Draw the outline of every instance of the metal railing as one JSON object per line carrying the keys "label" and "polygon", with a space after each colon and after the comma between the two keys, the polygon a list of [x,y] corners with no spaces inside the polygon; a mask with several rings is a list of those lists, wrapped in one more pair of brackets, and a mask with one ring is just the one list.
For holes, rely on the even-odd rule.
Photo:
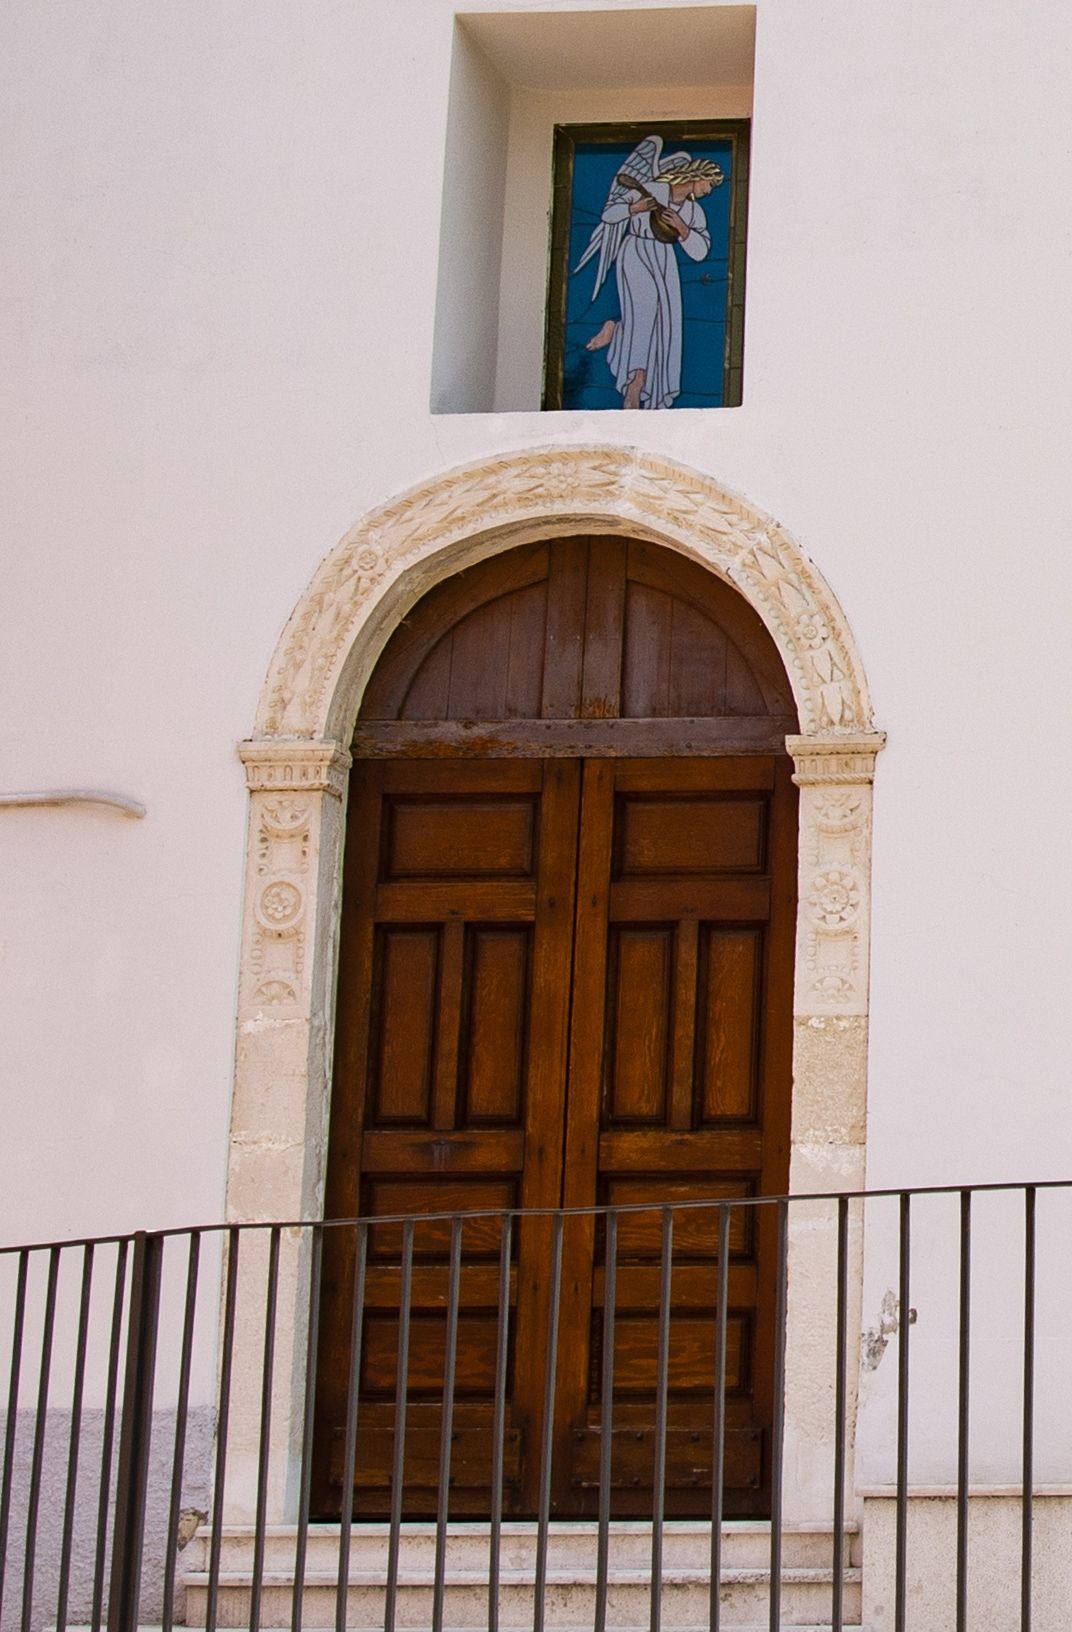
{"label": "metal railing", "polygon": [[[892,1514],[890,1628],[938,1624],[915,1613],[912,1511],[916,1492],[956,1512],[947,1581],[949,1625],[967,1630],[982,1576],[994,1560],[971,1548],[973,1495],[995,1496],[1015,1513],[1017,1625],[1032,1628],[1036,1503],[1072,1490],[1072,1450],[1061,1352],[1069,1336],[1064,1271],[1072,1232],[1072,1184],[955,1186],[771,1199],[736,1194],[570,1211],[427,1213],[344,1221],[225,1225],[0,1249],[0,1333],[9,1333],[0,1504],[0,1614],[4,1628],[78,1624],[129,1632],[150,1618],[169,1632],[184,1609],[184,1549],[197,1531],[197,1624],[237,1624],[220,1606],[232,1583],[235,1525],[248,1543],[241,1625],[310,1625],[310,1583],[325,1591],[323,1563],[309,1569],[310,1546],[331,1539],[331,1623],[344,1632],[352,1596],[351,1549],[367,1518],[382,1521],[382,1626],[394,1629],[404,1584],[401,1557],[415,1503],[429,1535],[431,1627],[444,1627],[454,1517],[487,1522],[486,1624],[497,1632],[503,1593],[519,1572],[503,1562],[504,1527],[517,1517],[532,1526],[531,1626],[544,1632],[556,1520],[581,1515],[594,1536],[592,1632],[604,1632],[615,1584],[614,1541],[622,1522],[645,1526],[647,1624],[660,1632],[669,1528],[684,1514],[706,1541],[705,1625],[720,1632],[727,1546],[746,1486],[769,1522],[764,1620],[781,1628],[785,1548],[800,1517],[829,1528],[823,1623],[841,1629],[856,1619],[860,1575],[851,1551],[864,1495]],[[585,1405],[562,1425],[561,1395],[578,1371],[574,1327],[561,1337],[579,1261],[588,1262]],[[519,1359],[515,1332],[525,1297],[540,1374],[519,1473]],[[328,1364],[342,1367],[343,1421],[332,1422],[322,1393]],[[459,1423],[468,1412],[479,1476],[462,1481]],[[625,1441],[644,1446],[638,1496],[618,1466]],[[433,1468],[416,1491],[413,1445],[437,1437]],[[279,1547],[287,1545],[287,1616],[279,1614]],[[736,1444],[751,1445],[751,1476],[731,1471]],[[325,1490],[337,1492],[336,1530],[323,1531]],[[562,1473],[570,1442],[587,1461],[571,1481]],[[535,1238],[536,1277],[523,1289],[525,1242]],[[675,1446],[705,1442],[685,1471]],[[391,1421],[386,1441],[367,1425]]]}

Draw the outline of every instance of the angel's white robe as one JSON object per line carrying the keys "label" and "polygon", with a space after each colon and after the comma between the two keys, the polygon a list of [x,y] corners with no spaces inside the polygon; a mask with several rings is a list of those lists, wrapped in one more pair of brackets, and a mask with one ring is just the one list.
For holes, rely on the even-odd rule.
{"label": "angel's white robe", "polygon": [[[643,408],[669,408],[680,391],[683,330],[680,280],[674,244],[664,244],[653,236],[650,212],[629,216],[629,200],[608,204],[601,217],[606,224],[629,222],[615,263],[621,315],[606,355],[619,391],[624,395],[630,378],[638,368],[645,370],[640,402]],[[679,247],[694,261],[705,259],[712,245],[703,209],[695,200],[689,199],[674,207],[690,230]],[[650,189],[658,194],[657,181]]]}

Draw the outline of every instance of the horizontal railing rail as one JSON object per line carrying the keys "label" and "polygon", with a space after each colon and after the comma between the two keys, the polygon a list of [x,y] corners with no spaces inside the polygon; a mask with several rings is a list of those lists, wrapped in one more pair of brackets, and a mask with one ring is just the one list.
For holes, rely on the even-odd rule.
{"label": "horizontal railing rail", "polygon": [[[451,1592],[473,1588],[472,1554],[458,1567],[459,1534],[479,1535],[481,1624],[552,1628],[565,1587],[577,1588],[570,1626],[634,1625],[638,1591],[650,1632],[667,1620],[717,1631],[739,1623],[732,1593],[752,1593],[752,1624],[794,1625],[807,1593],[813,1625],[860,1625],[859,1522],[874,1505],[884,1627],[932,1629],[936,1590],[949,1627],[995,1624],[989,1570],[1016,1605],[1001,1624],[1032,1628],[1038,1584],[1051,1626],[1055,1587],[1035,1556],[1039,1505],[1072,1498],[1072,1444],[1062,1358],[1071,1337],[1064,1278],[1072,1221],[1072,1182],[935,1186],[770,1198],[743,1193],[742,1180],[710,1181],[711,1193],[679,1200],[648,1173],[630,1181],[639,1199],[587,1208],[395,1212],[344,1220],[223,1224],[0,1247],[0,1398],[6,1399],[0,1479],[0,1627],[27,1632],[54,1625],[132,1632],[140,1623],[334,1628],[452,1624]],[[936,1585],[917,1495],[948,1503],[948,1565]],[[762,1528],[763,1555],[740,1567],[733,1521]],[[565,1570],[561,1522],[591,1537],[591,1552]],[[975,1498],[1000,1505],[1001,1538],[980,1540]],[[825,1553],[795,1554],[804,1533],[825,1535]],[[700,1550],[683,1563],[684,1532]]]}
{"label": "horizontal railing rail", "polygon": [[[53,1247],[67,1248],[132,1243],[142,1234],[163,1240],[185,1238],[193,1234],[222,1236],[236,1228],[243,1233],[300,1230],[338,1231],[364,1224],[402,1223],[408,1218],[421,1221],[487,1217],[597,1217],[613,1212],[618,1214],[648,1212],[665,1204],[676,1210],[710,1210],[716,1203],[709,1195],[666,1203],[599,1204],[587,1206],[510,1208],[492,1207],[434,1211],[382,1213],[319,1220],[295,1219],[250,1220],[236,1224],[222,1221],[89,1236],[64,1236],[53,1239],[37,1239],[27,1243],[0,1243],[0,1256],[45,1251]],[[899,1199],[906,1194],[914,1198],[976,1196],[1038,1192],[1072,1192],[1072,1179],[990,1181],[974,1184],[956,1183],[908,1187],[896,1186],[834,1191],[822,1190],[734,1197],[733,1208],[775,1207],[779,1202],[800,1206],[805,1203],[868,1202]]]}

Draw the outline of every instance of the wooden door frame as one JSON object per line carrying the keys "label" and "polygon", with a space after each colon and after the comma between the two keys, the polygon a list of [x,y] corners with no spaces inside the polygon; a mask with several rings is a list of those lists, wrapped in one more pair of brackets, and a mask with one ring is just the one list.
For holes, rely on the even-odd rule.
{"label": "wooden door frame", "polygon": [[[240,953],[236,1059],[227,1183],[229,1219],[322,1217],[348,749],[363,686],[395,625],[432,585],[477,559],[540,538],[604,531],[666,545],[699,561],[736,588],[761,617],[779,650],[794,693],[802,729],[786,739],[800,793],[790,1192],[858,1189],[864,1174],[872,783],[883,734],[873,730],[866,679],[846,620],[822,576],[785,531],[699,472],[629,449],[573,446],[506,454],[437,478],[368,515],[321,564],[287,624],[266,678],[254,738],[239,745],[250,794],[244,915]],[[832,1446],[827,1417],[809,1406],[829,1380],[833,1278],[828,1247],[796,1207],[790,1245],[785,1514],[788,1523],[828,1519]],[[254,1511],[258,1457],[259,1383],[242,1378],[232,1405],[226,1522],[247,1523]],[[294,1520],[297,1431],[278,1435],[269,1470],[269,1521]],[[304,1391],[304,1352],[298,1342],[276,1365],[276,1422],[297,1423]],[[301,1331],[308,1265],[296,1248],[284,1265],[278,1314]],[[851,1283],[859,1298],[863,1248],[854,1233]]]}

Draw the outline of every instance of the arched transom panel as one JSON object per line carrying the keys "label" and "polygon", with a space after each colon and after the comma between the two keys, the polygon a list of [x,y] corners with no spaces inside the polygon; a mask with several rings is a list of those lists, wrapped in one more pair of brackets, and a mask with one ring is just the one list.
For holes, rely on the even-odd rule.
{"label": "arched transom panel", "polygon": [[359,742],[373,736],[365,722],[693,720],[692,735],[720,729],[698,723],[722,721],[731,740],[740,742],[750,729],[757,745],[779,749],[786,733],[797,729],[793,698],[777,649],[759,618],[729,585],[679,554],[645,542],[598,535],[541,541],[494,557],[430,590],[392,636],[366,690],[360,713]]}

